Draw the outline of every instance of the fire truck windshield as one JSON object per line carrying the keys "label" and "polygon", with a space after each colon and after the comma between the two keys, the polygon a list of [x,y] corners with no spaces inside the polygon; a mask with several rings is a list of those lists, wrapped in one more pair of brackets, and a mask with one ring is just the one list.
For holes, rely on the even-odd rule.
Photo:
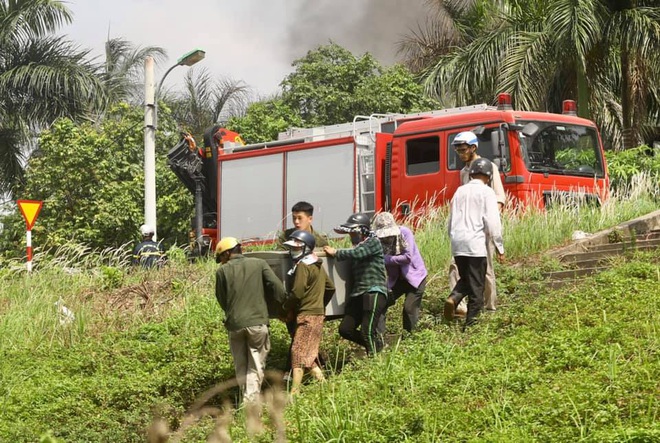
{"label": "fire truck windshield", "polygon": [[[556,174],[582,176],[604,176],[603,162],[597,134],[594,128],[578,125],[558,124],[550,122],[533,122],[539,129],[532,135],[523,135],[524,130],[519,132],[522,156],[529,171]],[[530,122],[518,122],[524,124]]]}

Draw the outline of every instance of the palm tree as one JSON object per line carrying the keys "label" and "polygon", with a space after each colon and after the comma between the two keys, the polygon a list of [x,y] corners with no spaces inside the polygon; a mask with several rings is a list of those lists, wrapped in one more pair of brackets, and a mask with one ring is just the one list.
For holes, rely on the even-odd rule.
{"label": "palm tree", "polygon": [[491,12],[495,9],[492,1],[466,0],[456,0],[434,1],[428,1],[430,12],[425,18],[425,24],[417,24],[417,29],[411,29],[410,34],[404,36],[398,44],[398,51],[403,57],[408,67],[414,72],[419,72],[424,70],[435,63],[439,57],[446,55],[451,52],[453,48],[463,45],[474,39],[488,20],[487,12]]}
{"label": "palm tree", "polygon": [[625,149],[638,145],[654,126],[657,132],[658,120],[657,110],[660,100],[660,6],[657,0],[607,0],[605,4],[609,12],[604,44],[618,49],[619,63],[612,63],[620,74],[621,86],[621,105],[623,125],[623,144]]}
{"label": "palm tree", "polygon": [[[428,93],[441,97],[451,96],[457,104],[491,100],[499,90],[511,92],[519,109],[559,111],[564,98],[578,98],[579,115],[596,120],[612,146],[630,147],[641,143],[646,125],[657,126],[658,88],[660,77],[660,8],[655,0],[509,0],[492,3],[497,9],[488,14],[489,20],[482,25],[479,33],[473,36],[465,32],[460,44],[445,47],[444,52],[425,68],[423,76]],[[477,1],[461,11],[462,16],[478,14],[484,3]],[[438,0],[441,4],[454,3],[458,0]]]}
{"label": "palm tree", "polygon": [[163,101],[170,104],[174,118],[185,131],[189,132],[198,140],[202,140],[204,131],[215,124],[221,122],[226,122],[229,118],[244,115],[251,98],[251,89],[241,81],[225,78],[215,78],[205,69],[198,70],[191,68],[187,73],[184,79],[184,92],[178,95],[166,92],[161,94]]}
{"label": "palm tree", "polygon": [[137,47],[122,38],[107,39],[105,46],[105,62],[99,71],[111,103],[123,100],[137,104],[143,103],[144,87],[143,75],[144,71],[144,61],[147,56],[152,56],[157,62],[165,60],[166,54],[163,48],[150,46],[143,48]]}
{"label": "palm tree", "polygon": [[105,96],[101,82],[94,72],[94,68],[87,60],[88,53],[62,38],[50,35],[63,24],[71,22],[71,15],[62,2],[51,0],[0,0],[0,101],[0,192],[10,192],[21,180],[26,161],[31,149],[31,135],[60,116],[78,117],[105,105]]}

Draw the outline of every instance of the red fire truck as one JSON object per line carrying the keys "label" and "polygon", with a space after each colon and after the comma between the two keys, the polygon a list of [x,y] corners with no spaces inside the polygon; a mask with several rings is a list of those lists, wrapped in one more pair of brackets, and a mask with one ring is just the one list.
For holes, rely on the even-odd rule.
{"label": "red fire truck", "polygon": [[199,245],[212,246],[221,236],[235,236],[245,241],[266,242],[274,240],[279,231],[291,226],[290,207],[301,199],[315,205],[314,225],[317,230],[329,232],[352,212],[372,213],[383,210],[393,211],[398,217],[410,215],[430,204],[438,205],[448,202],[460,183],[459,173],[463,165],[450,144],[459,131],[474,131],[479,137],[478,153],[499,165],[504,187],[513,206],[547,206],[558,198],[597,203],[605,197],[609,184],[603,148],[598,129],[593,122],[576,116],[575,101],[565,100],[562,114],[517,111],[512,108],[510,94],[499,94],[497,106],[478,105],[410,114],[377,114],[355,117],[353,122],[321,127],[289,130],[273,142],[244,145],[237,134],[216,126],[205,133],[205,149],[198,151],[191,137],[184,137],[168,154],[170,167],[196,196],[195,235]]}

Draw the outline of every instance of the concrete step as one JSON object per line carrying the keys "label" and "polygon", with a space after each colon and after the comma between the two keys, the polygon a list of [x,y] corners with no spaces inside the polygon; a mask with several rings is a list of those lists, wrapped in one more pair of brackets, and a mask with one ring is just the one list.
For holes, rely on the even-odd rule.
{"label": "concrete step", "polygon": [[645,247],[649,246],[660,247],[660,238],[654,238],[652,239],[637,239],[634,241],[629,241],[617,243],[612,243],[600,245],[593,246],[589,248],[589,252],[626,250],[633,249],[639,247]]}
{"label": "concrete step", "polygon": [[[644,233],[636,234],[635,237],[636,239],[641,240],[649,239],[660,238],[660,230],[652,230]],[[629,241],[631,237],[628,232],[624,235],[622,235],[621,241]]]}
{"label": "concrete step", "polygon": [[579,263],[579,262],[615,256],[628,252],[637,251],[647,251],[656,249],[660,247],[660,244],[642,242],[638,242],[634,247],[630,245],[624,246],[620,244],[612,245],[603,245],[606,246],[614,246],[603,250],[598,250],[594,251],[590,250],[586,252],[568,254],[562,257],[561,261],[565,263]]}
{"label": "concrete step", "polygon": [[[562,262],[565,268],[573,268],[554,272],[545,273],[544,288],[553,289],[578,285],[587,276],[610,268],[613,257],[628,255],[631,251],[648,251],[660,249],[660,209],[651,213],[609,229],[592,234],[587,237],[555,250],[548,251],[548,255],[556,258]],[[631,233],[642,233],[635,236],[631,238]]]}
{"label": "concrete step", "polygon": [[569,254],[562,257],[561,260],[564,264],[574,268],[558,271],[549,272],[543,274],[547,280],[546,287],[550,289],[556,289],[570,285],[574,285],[578,283],[580,278],[591,275],[608,269],[609,267],[607,262],[613,258],[634,251],[647,251],[660,248],[660,231],[656,230],[636,237],[632,242],[629,237],[621,242],[598,245],[590,247],[587,251]]}
{"label": "concrete step", "polygon": [[598,267],[582,268],[560,271],[556,271],[545,273],[543,275],[551,280],[555,280],[576,279],[579,277],[591,275],[598,272],[608,269],[608,267],[604,266]]}
{"label": "concrete step", "polygon": [[582,259],[567,263],[572,269],[577,267],[582,268],[591,268],[598,267],[598,265],[603,265],[607,263],[618,255],[612,255],[610,256],[606,256],[586,259],[582,260]]}

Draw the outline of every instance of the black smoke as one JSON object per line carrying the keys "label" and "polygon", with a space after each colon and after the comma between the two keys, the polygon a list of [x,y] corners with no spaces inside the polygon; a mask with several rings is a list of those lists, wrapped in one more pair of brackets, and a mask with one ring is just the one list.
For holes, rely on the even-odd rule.
{"label": "black smoke", "polygon": [[426,15],[430,9],[426,4],[426,0],[284,0],[287,7],[288,26],[287,39],[290,60],[299,58],[319,45],[327,44],[332,41],[346,48],[358,57],[368,51],[385,66],[401,60],[397,56],[397,44],[410,29],[415,29],[418,24],[426,22]]}

